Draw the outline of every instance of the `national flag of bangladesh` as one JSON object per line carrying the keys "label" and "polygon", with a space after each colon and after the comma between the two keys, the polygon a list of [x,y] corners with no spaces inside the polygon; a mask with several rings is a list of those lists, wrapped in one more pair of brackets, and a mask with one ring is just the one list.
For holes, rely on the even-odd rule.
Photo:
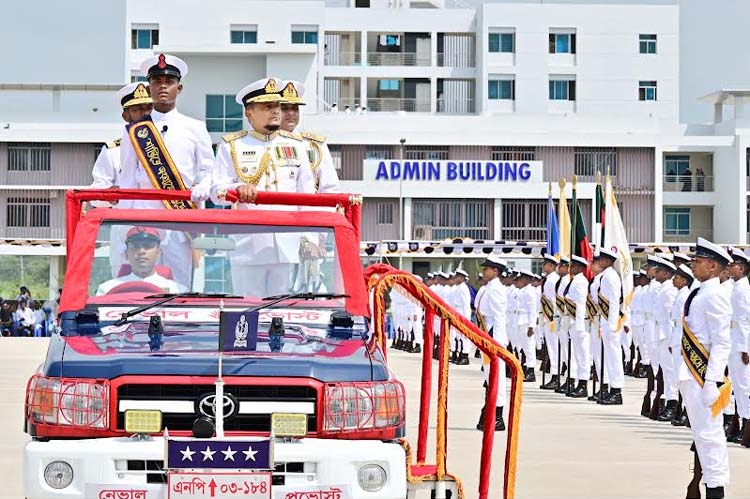
{"label": "national flag of bangladesh", "polygon": [[[593,253],[585,226],[581,210],[577,200],[577,195],[575,187],[573,190],[572,205],[573,216],[575,221],[572,225],[571,239],[572,243],[572,253],[584,258],[590,263],[593,259]],[[590,280],[592,277],[590,270],[588,268],[585,273],[586,277]]]}
{"label": "national flag of bangladesh", "polygon": [[605,214],[606,210],[606,205],[603,190],[601,184],[597,184],[595,198],[595,211],[596,221],[593,236],[594,245],[598,248],[604,244],[605,236],[605,222],[606,218]]}

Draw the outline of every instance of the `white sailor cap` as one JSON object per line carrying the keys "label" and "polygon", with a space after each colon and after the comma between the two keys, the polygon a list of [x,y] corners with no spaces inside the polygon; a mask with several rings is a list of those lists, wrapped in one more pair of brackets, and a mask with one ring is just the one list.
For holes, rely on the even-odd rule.
{"label": "white sailor cap", "polygon": [[489,267],[496,268],[500,270],[507,267],[507,262],[498,256],[491,253],[480,265],[484,267]]}
{"label": "white sailor cap", "polygon": [[750,264],[750,257],[747,256],[744,251],[738,248],[730,246],[728,249],[732,258],[734,263],[741,263]]}
{"label": "white sailor cap", "polygon": [[484,278],[483,277],[483,272],[478,272],[477,277],[480,279]]}
{"label": "white sailor cap", "polygon": [[618,258],[618,254],[615,250],[604,248],[599,248],[599,250],[598,257],[608,257],[614,259],[612,260],[617,260]]}
{"label": "white sailor cap", "polygon": [[447,279],[450,278],[450,275],[447,273],[443,271],[441,271],[436,274],[439,276],[439,277]]}
{"label": "white sailor cap", "polygon": [[681,276],[685,278],[691,283],[694,279],[694,275],[691,269],[686,264],[682,264],[677,267],[676,274]]}
{"label": "white sailor cap", "polygon": [[149,79],[159,75],[168,75],[175,76],[180,79],[184,78],[188,73],[188,65],[181,59],[175,56],[160,53],[146,59],[142,62],[140,67],[141,73]]}
{"label": "white sailor cap", "polygon": [[542,278],[542,276],[538,274],[535,273],[533,276],[534,279],[537,280],[541,280]]}
{"label": "white sailor cap", "polygon": [[149,94],[147,83],[142,82],[135,82],[124,86],[117,92],[116,97],[118,104],[124,109],[131,106],[142,104],[150,104],[154,102]]}
{"label": "white sailor cap", "polygon": [[306,104],[302,97],[303,97],[305,90],[304,84],[298,81],[292,80],[289,80],[282,82],[281,91],[282,103],[302,105]]}
{"label": "white sailor cap", "polygon": [[470,276],[468,274],[464,269],[460,268],[453,273],[455,275],[462,275],[462,276],[466,277]]}
{"label": "white sailor cap", "polygon": [[700,237],[697,240],[695,257],[709,258],[726,265],[732,263],[732,258],[723,247]]}
{"label": "white sailor cap", "polygon": [[523,269],[518,271],[517,270],[519,278],[520,277],[528,277],[533,279],[534,278],[534,274],[531,271]]}
{"label": "white sailor cap", "polygon": [[571,263],[575,263],[585,266],[583,267],[588,267],[589,263],[586,259],[581,256],[577,255],[573,255],[571,258]]}
{"label": "white sailor cap", "polygon": [[674,252],[672,255],[672,259],[676,264],[681,263],[688,263],[692,260],[691,259],[687,254],[679,252]]}
{"label": "white sailor cap", "polygon": [[564,256],[560,256],[559,259],[560,260],[559,264],[562,265],[568,265],[570,264],[570,260],[568,257]]}
{"label": "white sailor cap", "polygon": [[557,266],[560,262],[560,258],[558,256],[548,253],[547,252],[544,256],[544,260],[553,263]]}
{"label": "white sailor cap", "polygon": [[656,266],[660,258],[655,255],[650,254],[648,255],[647,256],[647,265],[650,266]]}
{"label": "white sailor cap", "polygon": [[657,263],[656,261],[657,268],[674,272],[678,269],[677,268],[674,264],[674,263],[665,258],[661,257],[662,258],[657,258]]}
{"label": "white sailor cap", "polygon": [[415,278],[416,279],[421,282],[422,281],[423,281],[422,277],[420,275],[414,274],[413,275]]}
{"label": "white sailor cap", "polygon": [[659,257],[663,259],[672,262],[674,261],[674,255],[671,253],[662,253]]}
{"label": "white sailor cap", "polygon": [[278,79],[270,77],[258,80],[242,88],[236,95],[236,102],[244,107],[248,104],[259,102],[281,102],[282,98],[280,92],[280,87],[281,83]]}
{"label": "white sailor cap", "polygon": [[433,278],[435,274],[432,272],[428,272],[427,274],[427,278]]}

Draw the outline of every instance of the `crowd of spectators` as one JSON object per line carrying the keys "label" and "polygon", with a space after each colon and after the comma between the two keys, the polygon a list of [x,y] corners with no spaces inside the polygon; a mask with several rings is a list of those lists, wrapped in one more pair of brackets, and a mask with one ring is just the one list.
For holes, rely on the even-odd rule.
{"label": "crowd of spectators", "polygon": [[26,286],[21,286],[15,300],[6,300],[0,297],[0,336],[7,337],[11,336],[18,337],[47,337],[56,330],[56,319],[60,296],[62,290],[60,288],[56,297],[45,301],[35,300]]}

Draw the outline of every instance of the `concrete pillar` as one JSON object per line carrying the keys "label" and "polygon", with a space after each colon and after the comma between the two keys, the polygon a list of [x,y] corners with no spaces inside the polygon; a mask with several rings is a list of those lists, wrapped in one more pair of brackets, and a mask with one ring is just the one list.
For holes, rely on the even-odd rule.
{"label": "concrete pillar", "polygon": [[61,271],[63,266],[63,256],[50,256],[49,278],[48,282],[49,288],[49,298],[55,298],[57,291],[61,286],[62,278],[63,276]]}
{"label": "concrete pillar", "polygon": [[660,148],[655,148],[655,163],[654,168],[655,182],[654,205],[655,203],[654,216],[654,243],[663,243],[663,234],[664,230],[663,223],[664,217],[663,194],[663,173],[664,151]]}
{"label": "concrete pillar", "polygon": [[403,199],[403,215],[401,223],[403,224],[403,239],[408,241],[412,239],[412,199],[407,197]]}
{"label": "concrete pillar", "polygon": [[493,200],[493,225],[491,235],[492,233],[493,240],[501,240],[502,223],[502,208],[501,199],[498,198]]}
{"label": "concrete pillar", "polygon": [[367,78],[363,76],[359,78],[360,92],[360,105],[363,107],[368,107],[367,82]]}
{"label": "concrete pillar", "polygon": [[714,104],[714,124],[718,124],[722,122],[723,120],[723,104],[721,103],[718,103]]}

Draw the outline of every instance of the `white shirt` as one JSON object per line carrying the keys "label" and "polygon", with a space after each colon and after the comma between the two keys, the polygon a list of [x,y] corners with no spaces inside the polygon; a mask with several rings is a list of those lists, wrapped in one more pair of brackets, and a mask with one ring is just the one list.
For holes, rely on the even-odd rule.
{"label": "white shirt", "polygon": [[36,322],[36,318],[33,310],[27,306],[24,310],[19,306],[17,310],[14,314],[15,316],[15,320],[24,325],[29,326],[34,326]]}
{"label": "white shirt", "polygon": [[[728,294],[722,289],[718,277],[702,282],[700,287],[691,303],[686,320],[687,324],[697,339],[708,351],[710,356],[705,376],[706,381],[722,382],[727,365],[731,347],[730,332],[730,321],[732,314],[731,303]],[[679,367],[679,377],[680,381],[694,379],[684,361]]]}
{"label": "white shirt", "polygon": [[314,172],[314,177],[318,188],[317,192],[322,193],[336,193],[340,192],[340,183],[336,169],[330,151],[326,142],[312,139],[305,137],[303,143],[306,150],[315,157],[319,159],[318,164]]}
{"label": "white shirt", "polygon": [[611,267],[607,267],[601,274],[600,287],[599,292],[609,303],[609,315],[606,317],[602,316],[602,326],[606,325],[609,331],[616,331],[619,319],[621,291],[621,283],[618,273]]}
{"label": "white shirt", "polygon": [[516,306],[518,307],[517,320],[516,326],[522,329],[526,329],[535,325],[537,316],[535,301],[537,300],[536,292],[531,284],[529,284],[518,290]]}
{"label": "white shirt", "polygon": [[732,312],[731,331],[731,335],[732,347],[734,351],[741,352],[750,353],[750,283],[746,277],[735,283],[731,297]]}
{"label": "white shirt", "polygon": [[642,326],[645,322],[645,317],[642,310],[644,292],[645,288],[642,286],[635,286],[634,289],[633,298],[631,304],[631,316],[632,326],[637,327]]}
{"label": "white shirt", "polygon": [[682,333],[682,320],[685,303],[691,291],[687,285],[677,291],[677,294],[671,309],[670,317],[671,325],[671,337],[668,345],[673,348],[673,353],[675,353],[675,349],[679,349]]}
{"label": "white shirt", "polygon": [[671,318],[672,307],[677,296],[678,291],[671,279],[669,279],[661,283],[659,290],[654,299],[654,310],[653,317],[656,323],[656,330],[657,336],[660,341],[668,340],[671,336],[672,329],[670,320]]}
{"label": "white shirt", "polygon": [[120,172],[120,148],[118,142],[116,146],[115,143],[109,143],[102,148],[97,158],[92,170],[93,181],[90,187],[94,188],[105,189],[113,186],[118,185]]}
{"label": "white shirt", "polygon": [[471,294],[467,284],[464,282],[454,286],[452,297],[454,304],[454,308],[468,320],[471,316]]}
{"label": "white shirt", "polygon": [[96,295],[99,296],[107,293],[117,286],[127,282],[140,281],[155,285],[156,287],[160,288],[166,293],[178,293],[185,292],[186,288],[169,279],[166,278],[155,272],[144,278],[139,277],[132,273],[128,274],[124,276],[112,279],[103,283],[97,288]]}
{"label": "white shirt", "polygon": [[506,327],[507,299],[507,290],[497,277],[486,284],[482,289],[482,294],[477,293],[477,307],[484,319],[487,330],[493,330],[493,338],[502,345],[506,345],[508,341]]}
{"label": "white shirt", "polygon": [[586,301],[588,294],[588,282],[583,273],[575,275],[568,291],[566,297],[575,303],[576,307],[575,317],[571,317],[570,330],[582,333],[586,331]]}

